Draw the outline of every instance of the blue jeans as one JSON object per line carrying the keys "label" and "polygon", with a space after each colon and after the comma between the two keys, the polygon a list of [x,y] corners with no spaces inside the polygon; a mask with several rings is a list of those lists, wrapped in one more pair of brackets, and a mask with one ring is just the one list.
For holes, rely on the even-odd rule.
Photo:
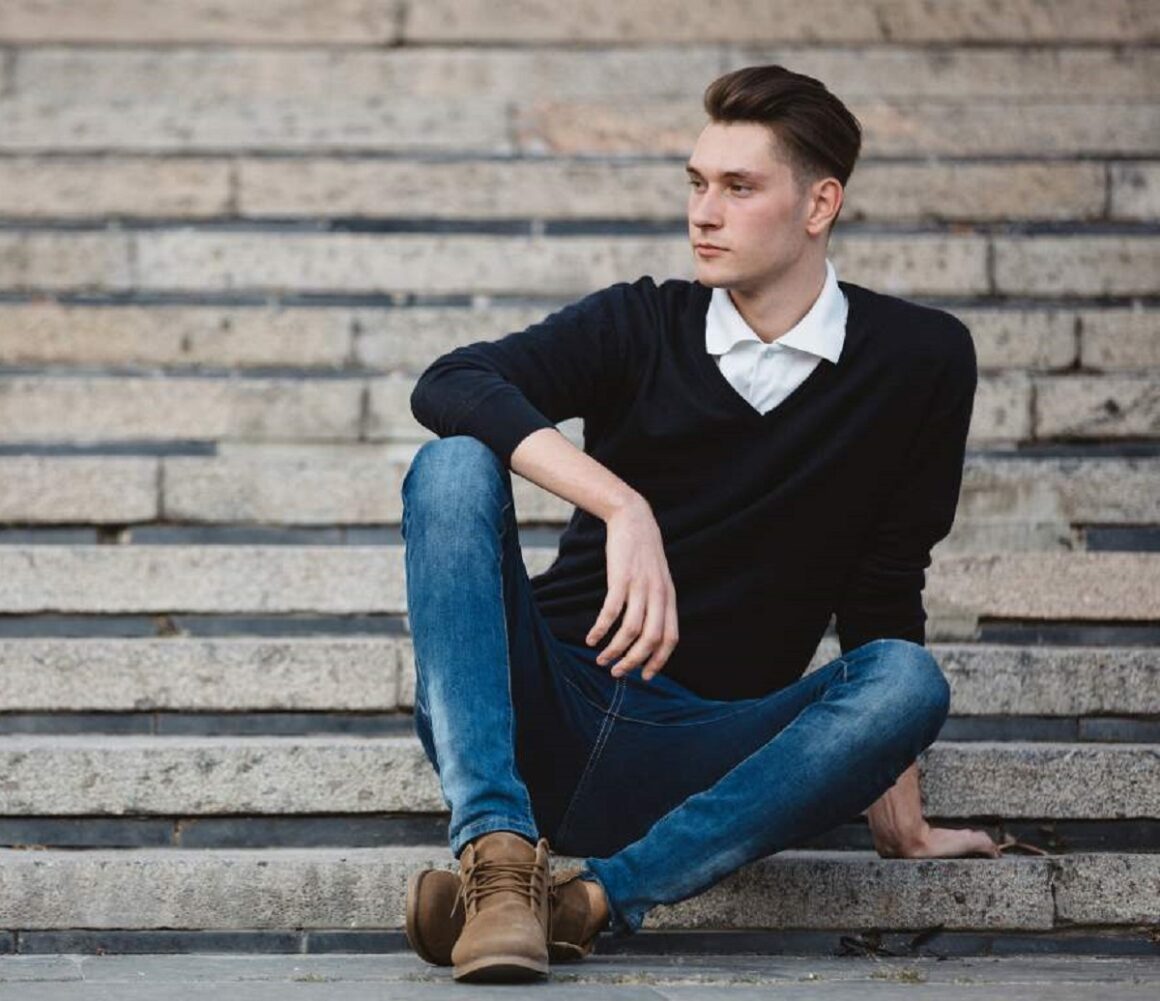
{"label": "blue jeans", "polygon": [[935,739],[949,711],[950,688],[935,658],[921,645],[898,639],[875,639],[763,698],[721,701],[701,697],[660,673],[646,683],[637,669],[617,679],[594,661],[599,650],[556,640],[536,606],[519,547],[510,473],[487,446],[470,436],[451,436],[421,446],[402,484],[407,600],[416,667],[415,728],[450,810],[449,844],[456,858],[471,839],[498,829],[547,840],[556,853],[583,857],[583,878],[600,883],[607,898],[613,935],[636,933],[650,907],[695,896],[746,863],[795,845],[848,821],[878,799]]}

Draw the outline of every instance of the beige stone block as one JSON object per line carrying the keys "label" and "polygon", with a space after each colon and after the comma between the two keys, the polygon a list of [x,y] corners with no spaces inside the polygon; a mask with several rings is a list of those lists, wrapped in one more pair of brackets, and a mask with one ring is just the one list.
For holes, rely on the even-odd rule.
{"label": "beige stone block", "polygon": [[391,637],[309,637],[289,639],[233,637],[204,639],[9,638],[0,643],[0,669],[6,684],[0,687],[0,711],[7,712],[230,712],[389,711],[397,708],[399,648],[410,641]]}
{"label": "beige stone block", "polygon": [[[863,156],[979,156],[1154,155],[1160,152],[1160,104],[1104,102],[1084,104],[976,100],[965,104],[911,100],[866,100],[852,100],[848,106],[863,126]],[[532,153],[550,153],[563,155],[630,154],[688,156],[707,118],[693,102],[645,100],[622,106],[594,101],[567,101],[529,98],[516,108],[515,134],[519,149]]]}
{"label": "beige stone block", "polygon": [[1034,520],[1045,523],[1082,524],[1145,524],[1160,521],[1160,460],[1152,457],[1073,457],[997,458],[967,454],[957,514],[978,521]]}
{"label": "beige stone block", "polygon": [[392,44],[398,41],[399,0],[329,0],[324,4],[290,0],[268,0],[224,6],[212,0],[103,0],[99,3],[77,4],[68,0],[8,0],[0,11],[0,41],[22,43],[68,42],[73,43],[114,42],[122,43],[203,42],[330,45],[341,44]]}
{"label": "beige stone block", "polygon": [[1160,556],[1149,553],[1106,552],[1028,553],[962,555],[935,560],[927,573],[926,596],[939,607],[964,609],[989,618],[1148,621],[1160,618]]}
{"label": "beige stone block", "polygon": [[[1127,924],[1146,925],[1153,929],[1160,921],[1160,910],[1156,903],[1160,898],[1160,857],[1147,853],[1118,855],[1100,852],[1069,855],[1058,860],[1059,874],[1055,879],[1053,896],[1058,920],[1070,923],[1104,925]],[[1150,777],[1153,788],[1157,786],[1155,769]]]}
{"label": "beige stone block", "polygon": [[931,649],[952,688],[951,715],[962,716],[1009,714],[1023,716],[1143,715],[1156,713],[1160,704],[1160,665],[1152,650],[1144,647],[1110,647],[1016,646],[974,643],[939,645]]}
{"label": "beige stone block", "polygon": [[344,160],[313,158],[285,160],[244,160],[239,165],[239,212],[252,217],[311,214],[351,216],[500,219],[513,218],[593,218],[662,219],[683,218],[686,210],[687,180],[682,163],[563,162],[550,160],[478,160],[443,162],[408,160]]}
{"label": "beige stone block", "polygon": [[1058,437],[1096,439],[1108,439],[1128,437],[1157,437],[1160,433],[1160,380],[1150,376],[1104,376],[1085,376],[1037,377],[1035,381],[1035,437],[1040,438]]}
{"label": "beige stone block", "polygon": [[346,96],[341,87],[328,91],[316,79],[314,92],[300,96],[277,92],[204,99],[189,90],[160,99],[154,95],[148,74],[143,74],[125,97],[106,97],[85,93],[90,81],[76,81],[76,90],[56,97],[27,92],[0,98],[0,151],[20,152],[106,150],[131,152],[288,150],[314,153],[327,149],[500,154],[511,152],[505,100],[487,97],[417,99],[383,90],[358,99]]}
{"label": "beige stone block", "polygon": [[952,308],[952,312],[969,327],[974,342],[979,369],[1066,369],[1073,365],[1077,357],[1077,315],[1074,310],[1060,309],[1001,308]]}
{"label": "beige stone block", "polygon": [[119,290],[132,286],[129,239],[125,234],[116,232],[47,232],[8,230],[0,232],[0,288],[16,290],[35,289],[55,290],[76,289]]}
{"label": "beige stone block", "polygon": [[1074,41],[1139,42],[1160,36],[1160,17],[1152,5],[1128,0],[1111,0],[1096,7],[1081,0],[1057,0],[1049,4],[1028,0],[996,4],[981,0],[934,4],[920,0],[885,0],[870,6],[845,3],[841,0],[820,0],[805,7],[790,0],[721,0],[714,5],[712,18],[678,0],[638,0],[630,5],[610,0],[588,0],[563,6],[540,0],[427,0],[411,6],[402,37],[409,42],[666,42],[828,42],[993,42]]}
{"label": "beige stone block", "polygon": [[1059,45],[927,47],[902,44],[866,47],[795,46],[783,48],[756,48],[749,43],[726,50],[724,72],[758,64],[779,63],[823,81],[829,90],[847,101],[868,98],[897,98],[959,101],[971,97],[993,100],[1056,99],[1062,94],[1082,93],[1085,99],[1145,100],[1160,95],[1160,53],[1148,48],[1064,47]]}
{"label": "beige stone block", "polygon": [[644,917],[644,929],[673,927],[704,930],[720,928],[848,928],[865,922],[876,929],[903,928],[1051,928],[1050,863],[1045,859],[996,860],[976,859],[883,859],[873,852],[830,851],[808,852],[784,851],[744,866],[699,895],[675,904],[657,906]]}
{"label": "beige stone block", "polygon": [[0,214],[14,218],[90,217],[121,216],[209,217],[227,213],[231,207],[230,165],[225,160],[80,157],[62,160],[27,156],[0,159]]}
{"label": "beige stone block", "polygon": [[848,182],[839,222],[867,220],[907,221],[946,220],[998,221],[1027,219],[1076,221],[1101,217],[1106,193],[1103,166],[1085,163],[923,164],[870,163],[857,164]]}
{"label": "beige stone block", "polygon": [[0,456],[0,522],[33,524],[40,523],[118,524],[156,520],[159,512],[158,486],[159,462],[153,457],[91,456],[18,456]]}
{"label": "beige stone block", "polygon": [[922,235],[890,236],[868,236],[845,234],[838,230],[830,242],[830,256],[843,278],[888,294],[903,296],[921,294],[937,295],[978,294],[987,291],[986,248],[983,240],[972,236],[952,237]]}
{"label": "beige stone block", "polygon": [[95,306],[39,302],[0,304],[0,356],[19,364],[199,367],[295,366],[340,369],[348,363],[353,336],[349,310],[326,308],[192,306]]}
{"label": "beige stone block", "polygon": [[1031,383],[1024,373],[1011,372],[1000,374],[979,374],[968,436],[968,447],[976,447],[991,442],[1012,442],[1031,438]]}
{"label": "beige stone block", "polygon": [[1080,357],[1083,368],[1101,371],[1134,371],[1160,368],[1160,310],[1142,307],[1129,309],[1101,309],[1084,310],[1079,313]]}
{"label": "beige stone block", "polygon": [[11,376],[0,379],[0,440],[15,441],[207,440],[223,437],[330,440],[357,437],[363,385],[359,380],[230,379],[157,377]]}
{"label": "beige stone block", "polygon": [[601,237],[530,237],[352,233],[301,235],[174,230],[135,234],[141,287],[176,290],[249,289],[440,294],[457,293],[555,294],[580,296],[622,280],[633,280],[641,274],[692,276],[693,264],[687,240],[667,237],[623,237],[612,240]]}
{"label": "beige stone block", "polygon": [[1160,163],[1115,163],[1109,166],[1110,200],[1109,214],[1114,218],[1142,221],[1155,221],[1160,215]]}
{"label": "beige stone block", "polygon": [[446,808],[432,769],[417,739],[408,737],[320,736],[272,737],[162,737],[142,735],[112,737],[58,734],[0,737],[0,760],[6,780],[0,788],[0,815],[252,814],[357,813],[388,811],[438,811]]}
{"label": "beige stone block", "polygon": [[356,332],[354,355],[358,364],[378,369],[401,370],[418,375],[440,356],[460,346],[483,340],[496,340],[512,332],[521,331],[556,311],[562,303],[546,303],[540,306],[514,306],[494,304],[481,297],[481,303],[473,308],[422,306],[356,310],[352,322]]}
{"label": "beige stone block", "polygon": [[1071,236],[993,237],[996,291],[1003,293],[1042,295],[1155,295],[1160,273],[1160,240],[1154,236],[1096,236],[1079,235]]}
{"label": "beige stone block", "polygon": [[1004,741],[938,741],[921,755],[919,761],[925,813],[939,817],[1001,816],[1005,818],[1063,817],[1084,819],[1160,816],[1160,748],[1144,744],[1026,742],[1013,745]]}

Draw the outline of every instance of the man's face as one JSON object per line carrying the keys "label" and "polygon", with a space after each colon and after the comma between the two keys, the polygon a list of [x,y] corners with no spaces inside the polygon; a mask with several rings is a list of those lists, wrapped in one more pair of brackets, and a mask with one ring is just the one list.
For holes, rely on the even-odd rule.
{"label": "man's face", "polygon": [[[768,127],[757,123],[709,123],[701,132],[687,166],[689,179],[688,222],[698,281],[703,285],[755,291],[782,278],[808,247],[810,238],[805,229],[810,192],[798,193],[789,164],[775,155],[773,135]],[[721,251],[702,250],[696,246],[702,243],[717,245]]]}

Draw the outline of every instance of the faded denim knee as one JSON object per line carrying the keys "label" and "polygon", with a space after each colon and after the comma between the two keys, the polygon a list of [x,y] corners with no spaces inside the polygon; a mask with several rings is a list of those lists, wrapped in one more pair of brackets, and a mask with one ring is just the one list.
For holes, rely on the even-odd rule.
{"label": "faded denim knee", "polygon": [[473,436],[457,435],[425,442],[417,451],[404,477],[401,488],[403,511],[401,530],[405,540],[411,522],[416,515],[450,528],[470,526],[482,514],[490,521],[497,513],[501,515],[512,499],[510,475],[491,448]]}

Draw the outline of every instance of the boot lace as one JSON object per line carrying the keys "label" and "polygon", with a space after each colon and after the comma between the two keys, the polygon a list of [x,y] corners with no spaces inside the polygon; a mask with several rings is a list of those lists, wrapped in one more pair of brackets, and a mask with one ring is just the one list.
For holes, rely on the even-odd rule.
{"label": "boot lace", "polygon": [[497,892],[517,892],[526,896],[529,906],[535,906],[537,898],[544,888],[544,875],[537,862],[501,862],[484,859],[474,864],[465,879],[461,879],[452,910],[452,915],[462,902],[468,914],[478,909],[479,902],[486,897]]}

